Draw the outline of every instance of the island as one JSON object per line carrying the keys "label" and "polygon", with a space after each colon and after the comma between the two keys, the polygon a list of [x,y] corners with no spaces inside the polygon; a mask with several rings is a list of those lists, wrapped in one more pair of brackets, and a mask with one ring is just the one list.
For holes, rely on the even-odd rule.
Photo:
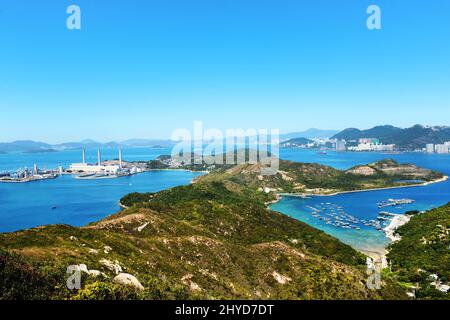
{"label": "island", "polygon": [[[406,299],[408,290],[393,276],[384,278],[380,290],[369,290],[366,286],[366,256],[331,236],[304,223],[267,208],[267,204],[277,199],[278,192],[298,192],[325,193],[408,184],[407,180],[418,179],[428,182],[444,178],[439,173],[387,160],[367,165],[375,172],[357,167],[343,171],[320,165],[281,161],[278,173],[272,176],[260,176],[260,163],[231,166],[208,166],[210,173],[197,178],[192,184],[173,188],[156,193],[130,194],[119,200],[125,209],[102,220],[83,227],[75,227],[64,225],[51,225],[10,233],[0,234],[0,298],[5,299],[251,299]],[[75,268],[83,274],[82,288],[76,290],[66,289],[67,266]],[[158,163],[174,163],[167,157]],[[201,164],[194,169],[204,169],[205,164]]]}

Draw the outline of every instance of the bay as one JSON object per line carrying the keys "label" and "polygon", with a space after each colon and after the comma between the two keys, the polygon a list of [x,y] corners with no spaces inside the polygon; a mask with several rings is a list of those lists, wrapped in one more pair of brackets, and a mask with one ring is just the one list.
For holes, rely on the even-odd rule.
{"label": "bay", "polygon": [[[358,223],[359,230],[342,228],[327,224],[325,221],[313,216],[311,208],[324,207],[329,211],[333,208],[340,207],[342,211],[358,219],[370,220],[376,219],[380,211],[388,211],[392,213],[401,214],[411,210],[428,210],[445,204],[450,201],[450,180],[440,183],[430,184],[426,186],[390,189],[339,194],[332,196],[314,196],[308,199],[304,199],[296,197],[285,197],[270,208],[304,222],[333,236],[361,251],[383,253],[385,248],[390,242],[383,232]],[[280,158],[298,162],[315,162],[341,169],[347,169],[353,166],[390,158],[402,163],[409,163],[439,171],[450,176],[450,155],[446,154],[407,153],[391,154],[368,152],[357,153],[353,152],[337,152],[331,151],[326,154],[318,154],[312,150],[290,149],[281,149]],[[380,209],[376,204],[391,198],[407,198],[415,200],[415,203]]]}
{"label": "bay", "polygon": [[[28,183],[0,183],[0,232],[9,232],[49,224],[68,224],[74,226],[82,226],[101,219],[120,210],[119,199],[126,194],[133,192],[156,192],[176,186],[188,184],[201,173],[177,170],[149,171],[136,175],[114,179],[87,180],[81,179],[76,179],[72,176],[66,175],[50,180],[37,181]],[[34,162],[40,167],[54,168],[60,165],[67,167],[71,163],[81,161],[81,150],[69,150],[60,152],[27,154],[21,153],[0,154],[0,170],[15,170],[26,167],[32,168]],[[133,161],[143,161],[156,158],[159,154],[171,154],[169,149],[131,148],[123,150],[124,160]],[[117,159],[117,149],[112,148],[102,150],[103,159]],[[87,150],[86,153],[88,162],[96,162],[97,150]]]}

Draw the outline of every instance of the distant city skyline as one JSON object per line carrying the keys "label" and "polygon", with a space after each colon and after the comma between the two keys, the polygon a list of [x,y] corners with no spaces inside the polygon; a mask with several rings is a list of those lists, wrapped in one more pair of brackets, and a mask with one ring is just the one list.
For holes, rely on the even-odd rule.
{"label": "distant city skyline", "polygon": [[[230,128],[278,128],[284,133],[314,128],[340,130],[350,127],[365,129],[379,125],[388,124],[404,128],[420,123],[426,125],[447,125],[443,121],[450,118],[450,41],[449,1],[327,0],[210,1],[206,0],[143,1],[138,0],[98,2],[84,0],[27,2],[19,0],[4,0],[0,5],[0,38],[2,42],[0,53],[0,109],[2,120],[0,141],[29,140],[57,143],[90,139],[102,142],[127,140],[132,138],[167,139],[176,128],[192,129],[193,121],[202,120],[205,127],[223,130]],[[382,11],[382,30],[367,30],[367,6],[377,4]],[[81,8],[82,30],[66,29],[67,7],[75,3]]]}

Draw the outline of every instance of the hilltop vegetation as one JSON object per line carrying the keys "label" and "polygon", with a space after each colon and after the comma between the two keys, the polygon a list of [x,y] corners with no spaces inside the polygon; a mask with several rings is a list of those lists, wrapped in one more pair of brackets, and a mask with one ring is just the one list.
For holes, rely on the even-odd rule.
{"label": "hilltop vegetation", "polygon": [[415,214],[408,223],[398,229],[397,233],[402,237],[401,240],[391,245],[388,257],[392,263],[392,270],[398,274],[401,280],[417,287],[417,296],[420,298],[450,298],[449,294],[439,292],[431,283],[435,281],[431,275],[435,274],[440,282],[445,283],[450,283],[450,204],[431,210],[422,214]]}
{"label": "hilltop vegetation", "polygon": [[[266,208],[266,203],[275,199],[275,194],[261,189],[266,180],[260,180],[257,173],[258,165],[219,169],[199,179],[192,185],[178,187],[156,193],[127,195],[122,200],[129,208],[98,222],[82,228],[59,225],[49,226],[0,235],[0,275],[3,281],[0,291],[0,298],[27,299],[55,298],[80,299],[254,299],[386,299],[406,298],[404,289],[389,279],[384,280],[382,290],[370,290],[366,289],[365,257],[347,245],[328,235],[301,222]],[[320,172],[332,178],[341,174],[327,167],[302,164],[296,165],[285,162],[282,167],[295,177],[306,177]],[[65,287],[66,266],[85,264],[81,290],[70,291]],[[137,279],[143,288],[120,285],[115,279],[118,273],[129,273]],[[306,183],[313,184],[320,180],[313,180]]]}
{"label": "hilltop vegetation", "polygon": [[262,189],[267,188],[274,192],[283,193],[297,193],[328,194],[337,192],[401,186],[415,184],[415,180],[419,179],[424,182],[436,180],[443,177],[443,174],[426,169],[420,168],[414,165],[404,164],[400,164],[393,160],[385,160],[372,163],[367,165],[354,167],[348,170],[339,170],[328,166],[311,163],[302,163],[280,160],[278,172],[274,175],[260,176],[261,166],[248,164],[236,166],[230,169],[222,169],[209,175],[212,179],[218,175],[226,176],[236,183]]}
{"label": "hilltop vegetation", "polygon": [[[387,159],[364,165],[356,166],[347,170],[339,170],[332,167],[314,163],[293,162],[285,160],[279,160],[279,167],[275,175],[260,175],[263,165],[259,163],[255,164],[248,163],[239,165],[221,164],[208,164],[214,161],[202,161],[199,155],[190,154],[191,161],[186,163],[178,163],[174,168],[171,156],[167,155],[161,156],[146,163],[149,169],[168,169],[172,168],[199,171],[208,171],[212,177],[227,177],[237,183],[262,189],[266,188],[279,193],[297,193],[328,194],[337,192],[403,186],[428,182],[443,178],[442,174],[431,170],[418,167],[412,164],[400,164],[394,160]],[[246,153],[244,158],[248,160],[249,149],[238,151]]]}

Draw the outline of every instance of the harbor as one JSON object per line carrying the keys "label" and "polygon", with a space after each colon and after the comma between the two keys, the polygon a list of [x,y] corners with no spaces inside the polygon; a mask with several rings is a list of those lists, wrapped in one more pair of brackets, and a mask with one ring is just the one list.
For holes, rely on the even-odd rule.
{"label": "harbor", "polygon": [[[282,194],[279,201],[268,206],[273,210],[281,212],[291,217],[306,223],[331,235],[365,253],[375,256],[384,256],[388,244],[398,238],[394,230],[400,225],[399,221],[411,211],[422,212],[446,204],[450,193],[450,180],[444,180],[439,183],[435,183],[418,186],[372,190],[357,192],[340,193],[326,196],[310,195],[303,197],[294,195]],[[417,154],[406,158],[406,154],[398,155],[406,162],[425,164],[417,159]],[[448,169],[447,164],[441,161],[435,161],[434,165],[448,175]],[[351,155],[339,155],[345,158]],[[338,165],[343,161],[339,157]],[[310,153],[303,151],[302,155]],[[428,159],[426,165],[429,165]]]}
{"label": "harbor", "polygon": [[[387,211],[379,211],[376,219],[366,219],[357,217],[345,211],[344,207],[330,202],[321,202],[314,206],[310,205],[306,205],[307,213],[311,215],[314,218],[322,221],[326,224],[338,228],[360,230],[364,226],[373,228],[378,231],[384,231],[398,215]],[[410,199],[393,199],[391,198],[385,201],[377,203],[378,208],[393,206],[405,205],[414,203],[414,200]]]}

